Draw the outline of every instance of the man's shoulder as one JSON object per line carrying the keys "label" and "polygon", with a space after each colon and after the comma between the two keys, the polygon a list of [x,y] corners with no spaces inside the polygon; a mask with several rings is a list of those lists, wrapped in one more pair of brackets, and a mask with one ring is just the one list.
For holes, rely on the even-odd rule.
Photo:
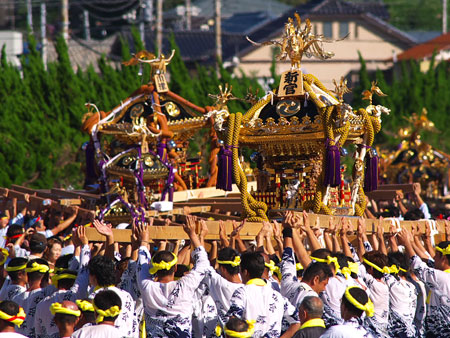
{"label": "man's shoulder", "polygon": [[295,338],[313,338],[320,337],[326,330],[325,328],[321,327],[307,327],[296,332],[296,334],[292,337]]}

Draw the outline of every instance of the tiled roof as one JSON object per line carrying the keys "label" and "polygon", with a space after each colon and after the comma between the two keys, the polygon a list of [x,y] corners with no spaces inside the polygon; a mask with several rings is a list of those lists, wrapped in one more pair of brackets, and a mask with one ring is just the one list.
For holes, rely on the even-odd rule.
{"label": "tiled roof", "polygon": [[[237,13],[260,12],[265,12],[269,13],[274,17],[280,15],[292,7],[288,5],[275,0],[225,0],[227,1],[222,1],[221,12],[223,18],[231,17],[233,15]],[[215,5],[213,0],[198,0],[196,1],[192,1],[192,6],[197,6],[200,10],[199,16],[206,18],[213,18],[215,14]],[[164,17],[166,18],[177,16],[175,8],[164,13]]]}
{"label": "tiled roof", "polygon": [[226,19],[222,20],[222,31],[228,33],[232,33],[249,34],[250,32],[255,30],[273,19],[267,12],[250,12],[246,13],[238,13]]}
{"label": "tiled roof", "polygon": [[365,13],[369,13],[386,21],[389,17],[389,14],[385,5],[381,2],[372,1],[370,2],[352,2],[337,0],[327,0],[321,2],[312,12],[311,14],[318,15],[357,15]]}
{"label": "tiled roof", "polygon": [[[97,72],[97,61],[103,54],[111,61],[120,62],[120,58],[113,59],[115,57],[110,55],[111,48],[116,39],[116,35],[103,40],[91,40],[89,41],[71,38],[68,41],[68,49],[69,57],[74,68],[75,69],[79,67],[82,69],[86,69],[89,65],[93,65]],[[47,58],[48,62],[52,62],[57,60],[57,55],[53,41],[48,41]]]}
{"label": "tiled roof", "polygon": [[[174,35],[175,41],[180,50],[180,53],[184,61],[188,63],[197,62],[204,64],[211,64],[215,63],[215,31],[176,31],[174,32],[168,32],[164,33],[163,42],[163,53],[170,54],[170,45],[169,38],[172,33]],[[223,60],[231,59],[233,56],[238,54],[248,43],[243,34],[234,34],[224,33],[222,36],[222,44]],[[147,50],[151,51],[155,50],[155,35],[153,31],[146,34],[146,46]],[[126,31],[120,34],[128,41],[132,53],[135,53],[133,39],[130,31]],[[120,55],[120,42],[118,38],[111,51],[115,55]]]}
{"label": "tiled roof", "polygon": [[421,44],[415,46],[405,51],[397,56],[398,60],[416,59],[417,60],[426,58],[431,56],[436,51],[446,50],[450,50],[450,32],[439,36],[431,40]]}

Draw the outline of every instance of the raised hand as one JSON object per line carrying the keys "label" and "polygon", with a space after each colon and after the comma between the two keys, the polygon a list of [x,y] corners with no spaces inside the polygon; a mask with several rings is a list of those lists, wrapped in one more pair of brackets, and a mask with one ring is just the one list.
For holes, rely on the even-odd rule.
{"label": "raised hand", "polygon": [[84,226],[78,226],[76,229],[76,235],[81,243],[83,244],[81,245],[85,245],[89,243],[89,241],[86,235],[86,230]]}
{"label": "raised hand", "polygon": [[200,227],[201,225],[200,232],[200,236],[203,238],[207,237],[206,236],[209,232],[209,231],[206,221],[202,219],[201,221],[200,219]]}
{"label": "raised hand", "polygon": [[274,237],[277,238],[281,238],[282,236],[282,229],[281,224],[274,220],[273,223],[273,227]]}
{"label": "raised hand", "polygon": [[149,235],[148,226],[144,224],[140,223],[139,224],[133,227],[133,231],[135,234],[135,236],[140,243],[141,247],[144,243],[148,243],[149,241]]}
{"label": "raised hand", "polygon": [[195,234],[195,230],[196,226],[197,217],[189,215],[186,218],[186,223],[183,224],[183,230],[190,236],[193,234]]}
{"label": "raised hand", "polygon": [[246,221],[246,219],[245,219],[239,224],[233,220],[232,222],[233,230],[230,236],[233,237],[238,236],[244,225]]}
{"label": "raised hand", "polygon": [[358,236],[364,236],[362,235],[366,233],[366,228],[365,219],[360,217],[360,219],[359,217],[357,223],[358,229],[357,227]]}
{"label": "raised hand", "polygon": [[412,240],[412,236],[410,232],[404,228],[402,228],[402,229],[398,234],[398,238],[401,244],[405,245],[406,246],[407,244],[410,245],[410,241]]}
{"label": "raised hand", "polygon": [[100,234],[107,237],[113,236],[113,233],[111,224],[106,224],[102,221],[96,219],[96,220],[93,221],[93,224],[99,234]]}
{"label": "raised hand", "polygon": [[376,229],[377,237],[383,240],[384,234],[383,217],[380,217],[377,226],[376,224]]}

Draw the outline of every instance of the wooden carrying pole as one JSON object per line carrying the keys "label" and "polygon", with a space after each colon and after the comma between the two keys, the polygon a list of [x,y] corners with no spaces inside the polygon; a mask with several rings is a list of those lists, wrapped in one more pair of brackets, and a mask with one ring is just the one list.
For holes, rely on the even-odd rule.
{"label": "wooden carrying pole", "polygon": [[[151,240],[170,240],[189,239],[181,226],[153,226],[149,228]],[[261,229],[263,223],[253,222],[246,222],[240,233],[241,240],[253,240]],[[330,217],[333,217],[334,222],[338,222],[340,217],[336,217],[325,215],[309,214],[310,225],[314,228],[317,223],[322,228],[328,228]],[[206,240],[219,240],[219,222],[206,220],[206,223],[210,233],[206,236]],[[131,230],[123,230],[113,229],[115,241],[120,242],[130,242]],[[104,237],[98,233],[94,228],[86,228],[88,237],[92,241],[103,241]],[[374,233],[376,224],[380,221],[377,219],[365,219],[367,233]],[[425,225],[427,221],[400,221],[401,226],[409,230],[413,224],[419,224],[422,229]],[[358,217],[346,217],[351,225],[351,229],[357,230]],[[442,236],[445,232],[444,227],[444,221],[436,221],[437,229],[440,232],[438,236]],[[392,222],[390,219],[383,219],[383,225],[385,233],[388,232]],[[224,221],[227,235],[232,232],[232,220]]]}

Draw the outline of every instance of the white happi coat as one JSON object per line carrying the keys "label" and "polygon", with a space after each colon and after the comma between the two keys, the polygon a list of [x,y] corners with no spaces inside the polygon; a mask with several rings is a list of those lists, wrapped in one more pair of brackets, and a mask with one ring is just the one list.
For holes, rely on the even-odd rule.
{"label": "white happi coat", "polygon": [[147,337],[191,337],[193,306],[196,290],[205,276],[206,269],[210,266],[207,254],[203,247],[198,247],[193,251],[194,267],[189,273],[178,280],[167,283],[161,283],[151,280],[149,270],[151,257],[148,250],[145,246],[141,246],[139,250],[138,285],[140,285],[141,293],[144,306],[146,325]]}

